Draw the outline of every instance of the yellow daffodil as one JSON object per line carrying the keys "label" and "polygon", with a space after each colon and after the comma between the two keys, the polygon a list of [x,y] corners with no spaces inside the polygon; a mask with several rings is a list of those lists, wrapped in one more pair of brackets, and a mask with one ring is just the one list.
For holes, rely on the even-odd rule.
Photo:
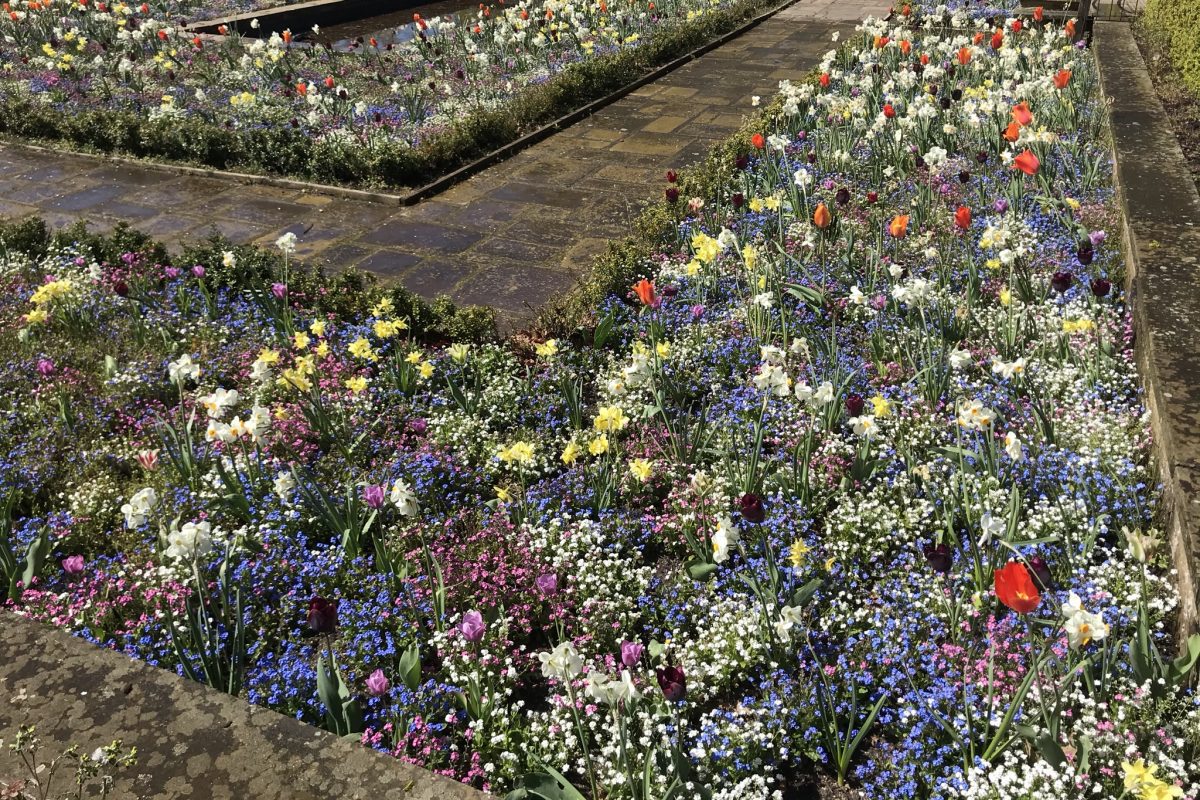
{"label": "yellow daffodil", "polygon": [[620,407],[616,406],[606,406],[598,409],[598,413],[594,419],[594,429],[601,432],[612,431],[618,431],[622,429],[627,425],[629,420]]}
{"label": "yellow daffodil", "polygon": [[873,409],[873,416],[882,418],[890,415],[891,411],[891,403],[881,395],[876,395],[870,399]]}
{"label": "yellow daffodil", "polygon": [[367,339],[361,337],[350,344],[348,349],[351,355],[357,358],[374,361],[378,356]]}
{"label": "yellow daffodil", "polygon": [[632,459],[629,466],[631,474],[640,482],[645,482],[649,480],[653,471],[651,462],[643,458]]}
{"label": "yellow daffodil", "polygon": [[309,327],[309,331],[314,335],[318,337],[324,337],[326,332],[327,323],[323,320],[314,320]]}
{"label": "yellow daffodil", "polygon": [[808,555],[811,551],[811,548],[807,546],[803,540],[798,540],[793,543],[789,549],[789,562],[794,569],[799,569],[805,564]]}
{"label": "yellow daffodil", "polygon": [[355,376],[345,381],[345,386],[351,391],[356,394],[360,393],[367,388],[368,382],[363,376]]}
{"label": "yellow daffodil", "polygon": [[550,339],[540,344],[536,345],[535,350],[537,356],[544,358],[550,358],[557,354],[558,350],[557,345],[557,340]]}
{"label": "yellow daffodil", "polygon": [[426,379],[431,378],[434,373],[434,368],[431,362],[427,361],[423,361],[420,365],[418,371],[421,378]]}
{"label": "yellow daffodil", "polygon": [[293,342],[295,349],[301,350],[306,348],[311,340],[308,334],[302,331],[296,331],[293,336]]}
{"label": "yellow daffodil", "polygon": [[578,445],[573,440],[565,446],[561,455],[561,459],[564,464],[569,466],[574,464],[578,458],[581,451]]}
{"label": "yellow daffodil", "polygon": [[606,434],[602,433],[589,443],[588,449],[591,456],[600,456],[609,451],[609,442]]}

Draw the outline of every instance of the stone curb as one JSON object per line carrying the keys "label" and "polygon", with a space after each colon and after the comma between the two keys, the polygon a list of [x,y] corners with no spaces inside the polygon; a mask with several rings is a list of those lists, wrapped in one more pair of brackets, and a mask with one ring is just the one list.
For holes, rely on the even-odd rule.
{"label": "stone curb", "polygon": [[1127,283],[1132,305],[1137,359],[1151,413],[1154,450],[1164,488],[1163,511],[1180,599],[1177,629],[1180,641],[1199,629],[1200,527],[1200,353],[1195,342],[1200,326],[1200,196],[1149,75],[1129,24],[1097,21],[1093,34],[1102,90],[1108,105],[1114,150],[1116,187],[1123,212]]}
{"label": "stone curb", "polygon": [[[484,800],[487,796],[469,787],[270,710],[250,705],[244,698],[234,697],[8,612],[0,611],[0,738],[10,742],[21,724],[35,724],[43,746],[39,760],[50,761],[73,743],[86,753],[117,739],[139,751],[136,766],[117,773],[112,800],[152,798],[210,800],[338,800],[387,798],[397,800]],[[0,783],[28,777],[16,755],[6,746],[0,748]],[[60,789],[73,783],[69,767],[58,780]]]}

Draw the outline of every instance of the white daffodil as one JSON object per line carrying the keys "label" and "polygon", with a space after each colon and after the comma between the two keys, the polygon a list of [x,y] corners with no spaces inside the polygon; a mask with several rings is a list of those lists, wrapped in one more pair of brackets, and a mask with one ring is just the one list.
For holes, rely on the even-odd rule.
{"label": "white daffodil", "polygon": [[416,516],[421,512],[416,496],[411,487],[405,480],[399,479],[393,485],[390,492],[389,499],[401,515],[412,517]]}
{"label": "white daffodil", "polygon": [[178,529],[173,526],[167,537],[168,546],[166,553],[167,557],[179,561],[191,561],[204,556],[211,552],[213,541],[212,530],[209,522],[189,522]]}
{"label": "white daffodil", "polygon": [[1109,634],[1109,626],[1104,622],[1103,617],[1099,614],[1091,612],[1083,608],[1081,599],[1076,593],[1071,592],[1067,603],[1062,604],[1061,609],[1065,619],[1064,628],[1068,636],[1069,643],[1072,648],[1078,648],[1084,646],[1090,642],[1103,640]]}
{"label": "white daffodil", "polygon": [[147,518],[157,505],[158,501],[156,491],[150,487],[146,487],[134,494],[121,508],[128,528],[133,529],[145,524]]}
{"label": "white daffodil", "polygon": [[717,519],[716,527],[712,535],[713,560],[719,564],[728,560],[731,548],[736,545],[740,538],[738,530],[732,520],[727,516],[723,515]]}
{"label": "white daffodil", "polygon": [[541,663],[541,670],[544,677],[566,682],[574,678],[582,671],[583,663],[578,653],[570,642],[562,642],[551,651],[539,653],[538,657]]}

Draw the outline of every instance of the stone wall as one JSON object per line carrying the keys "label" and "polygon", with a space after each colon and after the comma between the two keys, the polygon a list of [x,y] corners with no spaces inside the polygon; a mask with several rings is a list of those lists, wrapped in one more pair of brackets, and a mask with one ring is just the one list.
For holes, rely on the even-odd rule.
{"label": "stone wall", "polygon": [[[117,738],[138,749],[138,764],[119,775],[112,798],[194,798],[198,800],[380,800],[484,800],[482,793],[270,710],[252,706],[241,697],[233,697],[5,611],[0,611],[0,738],[10,742],[20,724],[35,724],[44,745],[43,760],[49,760],[73,742],[87,753]],[[0,746],[0,784],[27,776],[12,751]],[[64,774],[57,786],[64,791],[71,788],[72,776]]]}
{"label": "stone wall", "polygon": [[1200,345],[1200,197],[1128,24],[1100,21],[1095,25],[1093,47],[1099,59],[1102,88],[1109,104],[1118,189],[1125,217],[1124,243],[1128,265],[1127,290],[1131,291],[1137,357],[1152,418],[1155,452],[1164,489],[1163,515],[1181,597],[1179,634],[1200,630],[1197,595],[1200,559]]}

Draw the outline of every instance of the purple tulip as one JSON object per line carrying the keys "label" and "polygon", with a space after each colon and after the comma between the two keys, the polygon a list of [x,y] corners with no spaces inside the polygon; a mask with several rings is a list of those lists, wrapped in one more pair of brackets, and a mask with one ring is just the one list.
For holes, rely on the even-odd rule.
{"label": "purple tulip", "polygon": [[637,642],[623,641],[620,646],[620,655],[622,664],[627,667],[634,668],[640,661],[644,653],[644,646]]}
{"label": "purple tulip", "polygon": [[175,279],[181,274],[181,270],[178,268],[173,266],[169,266],[164,268],[164,273],[168,279]]}
{"label": "purple tulip", "polygon": [[481,613],[477,611],[467,611],[460,625],[460,631],[466,640],[473,643],[477,643],[483,638],[486,627]]}
{"label": "purple tulip", "polygon": [[390,690],[390,683],[381,669],[377,669],[369,675],[365,682],[366,689],[369,695],[373,697],[379,697],[384,695]]}
{"label": "purple tulip", "polygon": [[319,634],[327,635],[335,633],[338,622],[338,600],[330,600],[316,595],[310,602],[307,617],[307,623],[310,629]]}
{"label": "purple tulip", "polygon": [[200,279],[204,277],[206,273],[206,270],[204,266],[197,264],[192,267],[191,271],[194,277]]}
{"label": "purple tulip", "polygon": [[363,490],[363,499],[369,508],[374,509],[378,509],[383,506],[385,496],[384,487],[380,485],[366,485]]}
{"label": "purple tulip", "polygon": [[1089,240],[1093,247],[1097,247],[1106,240],[1107,236],[1106,232],[1102,230],[1089,232]]}
{"label": "purple tulip", "polygon": [[705,307],[701,304],[695,304],[690,308],[692,322],[699,322],[705,312]]}
{"label": "purple tulip", "polygon": [[738,505],[739,510],[744,519],[751,523],[756,524],[762,523],[765,518],[765,511],[761,497],[752,493],[747,493],[739,498]]}
{"label": "purple tulip", "polygon": [[38,360],[36,367],[37,372],[44,377],[47,377],[54,373],[55,369],[55,363],[51,360],[46,358],[42,358]]}
{"label": "purple tulip", "polygon": [[417,435],[421,435],[426,432],[428,425],[427,420],[423,418],[417,418],[409,421],[408,426],[409,430]]}
{"label": "purple tulip", "polygon": [[1039,587],[1043,591],[1048,591],[1051,587],[1053,581],[1052,574],[1048,565],[1044,559],[1039,556],[1034,556],[1028,559],[1028,565]]}
{"label": "purple tulip", "polygon": [[1051,281],[1051,285],[1054,290],[1060,293],[1064,293],[1072,286],[1074,279],[1073,274],[1069,271],[1058,271],[1053,274]]}
{"label": "purple tulip", "polygon": [[1090,288],[1094,296],[1098,298],[1102,298],[1107,296],[1111,289],[1111,282],[1103,278],[1096,278],[1092,280]]}
{"label": "purple tulip", "polygon": [[558,579],[556,574],[552,573],[540,575],[535,579],[536,588],[544,595],[550,595],[556,593],[558,588]]}
{"label": "purple tulip", "polygon": [[69,575],[75,575],[79,574],[84,570],[85,562],[82,555],[73,555],[62,560],[61,564],[65,573]]}
{"label": "purple tulip", "polygon": [[1009,204],[1007,200],[1001,197],[1000,199],[996,200],[993,207],[997,214],[1005,214],[1009,207]]}
{"label": "purple tulip", "polygon": [[924,547],[923,553],[931,568],[936,572],[944,575],[950,572],[953,562],[953,551],[945,544],[937,544]]}
{"label": "purple tulip", "polygon": [[272,293],[276,298],[281,300],[284,299],[287,293],[287,288],[286,284],[280,283],[273,283],[271,289]]}
{"label": "purple tulip", "polygon": [[656,671],[657,679],[664,696],[668,701],[677,702],[683,699],[686,695],[686,679],[682,668],[674,666],[667,666]]}

